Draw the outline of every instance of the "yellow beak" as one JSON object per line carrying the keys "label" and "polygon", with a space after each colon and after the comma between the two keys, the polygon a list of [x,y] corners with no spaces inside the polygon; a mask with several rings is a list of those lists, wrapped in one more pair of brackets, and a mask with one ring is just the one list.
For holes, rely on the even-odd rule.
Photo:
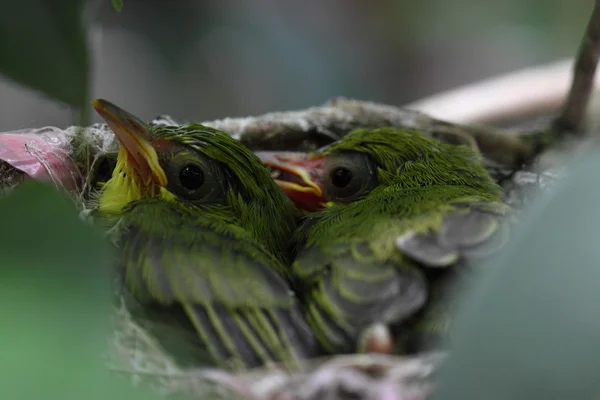
{"label": "yellow beak", "polygon": [[144,185],[148,186],[153,182],[163,187],[167,185],[167,179],[164,171],[160,165],[156,151],[152,144],[152,138],[146,123],[135,116],[108,101],[101,99],[95,99],[90,103],[111,129],[116,136],[127,153],[129,163],[137,173],[141,181]]}

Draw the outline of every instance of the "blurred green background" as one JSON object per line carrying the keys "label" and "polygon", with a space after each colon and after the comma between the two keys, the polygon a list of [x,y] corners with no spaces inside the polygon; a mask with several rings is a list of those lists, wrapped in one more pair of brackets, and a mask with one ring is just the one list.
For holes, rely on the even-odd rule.
{"label": "blurred green background", "polygon": [[[400,105],[434,93],[483,78],[574,55],[594,0],[478,0],[382,1],[335,0],[325,1],[126,0],[121,14],[113,11],[108,0],[96,0],[99,8],[92,31],[93,59],[92,97],[105,97],[145,119],[168,113],[178,120],[204,120],[308,107],[340,95]],[[599,218],[595,185],[588,185],[597,171],[593,164],[582,165],[577,186],[564,186],[562,196],[551,208],[539,201],[538,228],[520,236],[502,261],[510,268],[480,296],[476,290],[467,301],[474,306],[466,310],[447,378],[445,398],[481,398],[493,392],[497,398],[587,398],[582,396],[557,397],[565,392],[578,394],[598,383],[598,325],[580,315],[594,315],[598,268],[584,269],[596,265],[598,246],[593,246]],[[131,398],[129,385],[116,386],[97,362],[105,345],[100,333],[106,325],[102,283],[107,283],[111,258],[99,240],[99,233],[78,222],[75,211],[51,188],[32,182],[2,200],[3,223],[20,228],[6,230],[0,240],[0,268],[5,270],[2,304],[6,314],[1,369],[8,384],[0,387],[0,398],[63,399],[67,393],[94,399]],[[72,123],[73,116],[68,107],[0,76],[0,131]],[[28,19],[13,18],[6,6],[23,0],[0,0],[0,15],[11,29],[27,27]],[[31,43],[37,73],[53,78],[44,67],[62,60],[42,57]],[[39,0],[38,16],[51,15],[59,0]],[[32,30],[42,44],[49,32],[38,25]],[[574,217],[571,199],[587,200]],[[53,35],[69,41],[60,28]],[[566,368],[577,373],[575,378],[562,372]],[[4,44],[18,36],[3,35]],[[82,315],[93,322],[81,325]],[[543,276],[538,283],[529,277]],[[575,294],[565,302],[565,293]],[[37,300],[44,295],[43,308]],[[32,253],[31,242],[39,245]],[[138,398],[151,399],[143,392]],[[573,381],[557,379],[563,375]]]}
{"label": "blurred green background", "polygon": [[[170,114],[177,120],[208,120],[230,116],[242,116],[318,105],[330,98],[341,95],[398,105],[447,89],[487,77],[573,55],[593,5],[593,0],[439,0],[363,1],[353,0],[297,1],[257,0],[250,1],[214,0],[125,0],[122,13],[115,13],[108,0],[100,2],[92,33],[93,57],[92,97],[105,97],[144,118],[152,118],[160,114]],[[64,126],[72,122],[68,108],[0,76],[0,131],[49,125]],[[61,60],[39,59],[41,72],[45,63],[57,63]]]}

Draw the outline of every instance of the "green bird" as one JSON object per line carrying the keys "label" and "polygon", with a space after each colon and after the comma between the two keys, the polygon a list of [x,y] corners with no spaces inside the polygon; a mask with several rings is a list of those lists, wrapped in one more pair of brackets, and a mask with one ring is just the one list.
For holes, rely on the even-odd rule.
{"label": "green bird", "polygon": [[248,368],[274,362],[292,365],[314,354],[316,343],[286,280],[289,269],[288,243],[295,229],[297,218],[296,207],[271,178],[269,171],[251,151],[226,133],[202,125],[164,126],[147,123],[106,100],[96,99],[91,103],[119,139],[120,147],[112,176],[99,190],[96,213],[102,223],[114,232],[120,255],[119,280],[132,305],[138,305],[143,311],[142,318],[151,318],[171,331],[158,340],[166,348],[184,346],[179,362],[185,365],[211,364],[234,369]]}
{"label": "green bird", "polygon": [[507,238],[509,207],[502,202],[502,190],[485,170],[480,154],[469,146],[443,143],[414,130],[382,129],[356,129],[339,141],[313,154],[264,152],[259,154],[264,163],[280,175],[276,181],[301,209],[310,211],[296,233],[297,256],[292,267],[297,292],[301,294],[306,317],[321,345],[329,352],[351,352],[367,345],[365,335],[372,326],[403,327],[410,325],[412,334],[403,339],[406,352],[412,347],[423,347],[429,340],[435,340],[446,331],[450,306],[445,299],[459,274],[475,259],[487,256],[503,245]]}

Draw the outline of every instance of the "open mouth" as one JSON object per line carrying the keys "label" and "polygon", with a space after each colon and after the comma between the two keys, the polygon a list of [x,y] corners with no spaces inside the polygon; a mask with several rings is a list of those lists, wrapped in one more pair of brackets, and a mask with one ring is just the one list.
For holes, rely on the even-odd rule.
{"label": "open mouth", "polygon": [[306,211],[316,211],[324,208],[325,201],[323,188],[320,179],[323,166],[323,159],[312,156],[308,153],[298,152],[287,152],[263,151],[255,153],[267,167],[271,170],[273,178],[278,185],[295,204],[300,209]]}

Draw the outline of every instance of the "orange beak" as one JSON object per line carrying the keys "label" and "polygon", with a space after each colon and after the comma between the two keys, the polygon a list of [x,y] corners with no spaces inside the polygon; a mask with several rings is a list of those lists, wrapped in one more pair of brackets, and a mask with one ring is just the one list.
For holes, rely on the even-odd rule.
{"label": "orange beak", "polygon": [[255,153],[267,167],[271,169],[275,181],[295,204],[299,209],[310,212],[319,210],[325,208],[325,201],[323,187],[321,179],[324,158],[301,152],[285,152],[263,151]]}
{"label": "orange beak", "polygon": [[153,182],[164,187],[167,183],[167,179],[163,169],[160,165],[156,151],[153,145],[151,136],[146,123],[142,121],[137,117],[122,109],[108,101],[101,99],[94,99],[91,103],[94,108],[105,121],[117,137],[126,153],[128,160],[127,164],[132,166],[145,186],[149,186]]}

